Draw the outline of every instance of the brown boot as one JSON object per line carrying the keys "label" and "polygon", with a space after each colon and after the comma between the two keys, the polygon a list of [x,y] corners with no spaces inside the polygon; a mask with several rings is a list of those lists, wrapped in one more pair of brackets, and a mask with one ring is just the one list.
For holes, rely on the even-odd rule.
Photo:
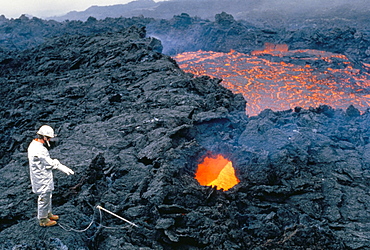
{"label": "brown boot", "polygon": [[53,226],[57,224],[57,222],[53,220],[51,220],[48,218],[41,218],[43,219],[39,219],[39,225],[43,227],[48,227]]}
{"label": "brown boot", "polygon": [[50,220],[54,220],[55,221],[59,219],[59,216],[57,215],[53,215],[52,213],[48,213],[48,217]]}

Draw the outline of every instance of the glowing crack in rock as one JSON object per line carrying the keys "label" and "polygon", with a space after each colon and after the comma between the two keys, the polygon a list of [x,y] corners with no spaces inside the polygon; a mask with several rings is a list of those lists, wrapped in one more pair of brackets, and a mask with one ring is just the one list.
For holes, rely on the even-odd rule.
{"label": "glowing crack in rock", "polygon": [[218,190],[222,189],[226,191],[233,187],[241,181],[235,176],[235,171],[232,165],[232,162],[225,158],[221,155],[214,156],[209,156],[205,157],[203,161],[199,164],[195,175],[195,179],[197,179],[200,185],[209,186],[216,186]]}
{"label": "glowing crack in rock", "polygon": [[345,110],[351,104],[363,112],[370,106],[370,75],[364,70],[356,69],[346,56],[339,54],[315,50],[295,50],[289,51],[287,46],[267,44],[264,51],[253,51],[250,55],[232,51],[226,53],[207,51],[188,52],[176,55],[174,58],[182,69],[197,76],[204,75],[223,79],[221,84],[235,93],[241,93],[247,101],[246,110],[247,115],[256,115],[265,109],[271,109],[275,111],[286,110],[297,107],[307,108],[322,105],[327,105]]}

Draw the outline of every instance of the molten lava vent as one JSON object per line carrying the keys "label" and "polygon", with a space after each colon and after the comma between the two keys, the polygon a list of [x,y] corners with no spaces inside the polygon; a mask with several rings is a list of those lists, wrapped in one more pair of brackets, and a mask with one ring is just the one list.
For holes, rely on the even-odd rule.
{"label": "molten lava vent", "polygon": [[195,179],[202,185],[207,186],[216,186],[218,190],[222,189],[226,191],[233,187],[241,181],[235,176],[235,170],[232,165],[232,162],[225,158],[221,155],[211,155],[205,157],[203,161],[199,164],[195,175]]}
{"label": "molten lava vent", "polygon": [[264,50],[253,52],[249,55],[232,51],[228,53],[198,51],[179,54],[174,58],[183,70],[198,76],[205,75],[223,79],[221,84],[235,93],[242,93],[247,102],[246,113],[250,115],[256,115],[265,109],[280,110],[285,110],[297,107],[307,108],[322,105],[328,105],[336,108],[345,109],[352,105],[364,112],[370,106],[370,75],[364,70],[356,69],[346,56],[329,52],[314,50],[288,50],[288,45],[280,45],[266,44]]}

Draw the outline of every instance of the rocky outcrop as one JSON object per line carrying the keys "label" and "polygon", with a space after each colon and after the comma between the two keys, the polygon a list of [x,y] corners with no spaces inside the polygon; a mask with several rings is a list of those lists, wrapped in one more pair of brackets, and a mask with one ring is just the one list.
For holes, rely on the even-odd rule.
{"label": "rocky outcrop", "polygon": [[[306,110],[300,108],[277,112],[266,110],[254,117],[247,117],[244,112],[245,102],[241,95],[234,95],[219,84],[220,80],[207,77],[196,78],[183,72],[171,58],[160,53],[162,46],[159,40],[146,37],[145,28],[134,26],[121,31],[94,35],[72,35],[53,39],[35,48],[19,53],[4,54],[0,64],[1,76],[0,105],[1,123],[0,216],[1,223],[0,242],[3,249],[190,249],[369,249],[370,228],[368,223],[370,202],[369,189],[369,113],[361,114],[353,106],[344,111],[323,106]],[[75,175],[67,176],[59,172],[55,172],[56,188],[53,198],[54,212],[60,215],[60,227],[40,228],[36,222],[36,195],[31,193],[26,150],[38,127],[45,123],[54,126],[58,135],[50,154],[75,171]],[[201,186],[194,178],[198,162],[208,152],[219,153],[232,160],[240,183],[226,192],[210,187]],[[136,227],[98,209],[97,204],[135,223]]]}
{"label": "rocky outcrop", "polygon": [[[189,15],[185,14],[177,16],[170,20],[163,20],[160,22],[151,22],[147,24],[149,34],[158,38],[163,42],[165,54],[174,55],[184,52],[201,50],[206,51],[228,52],[232,50],[244,53],[250,53],[255,50],[259,50],[263,49],[266,43],[285,44],[291,49],[314,49],[344,54],[356,64],[360,62],[370,63],[369,58],[370,44],[368,28],[361,25],[358,26],[354,23],[343,24],[339,22],[326,22],[316,18],[314,23],[306,22],[300,19],[292,21],[296,23],[296,27],[290,27],[286,24],[277,25],[278,21],[274,20],[267,21],[262,24],[253,23],[249,19],[245,20],[235,21],[232,15],[224,12],[216,14],[214,22],[207,21],[194,18],[189,22]],[[186,20],[187,25],[179,25],[180,20]]]}
{"label": "rocky outcrop", "polygon": [[47,18],[59,21],[70,20],[78,20],[85,21],[91,16],[98,19],[124,17],[132,17],[143,16],[158,19],[169,19],[184,12],[197,17],[204,19],[214,20],[215,15],[224,11],[233,15],[237,20],[251,20],[258,23],[274,23],[274,25],[281,25],[293,27],[303,20],[314,23],[318,19],[327,24],[332,21],[344,24],[351,22],[366,23],[369,7],[363,0],[353,0],[349,2],[345,2],[341,0],[335,0],[328,2],[324,2],[316,0],[299,2],[292,0],[278,0],[273,2],[269,2],[256,0],[230,0],[226,2],[223,0],[177,0],[159,1],[155,2],[152,0],[136,0],[125,4],[119,4],[108,6],[93,6],[83,11],[72,11],[63,16],[56,16]]}
{"label": "rocky outcrop", "polygon": [[[255,50],[260,50],[264,48],[265,43],[287,44],[290,49],[314,49],[344,54],[357,65],[361,66],[362,62],[370,64],[369,54],[370,50],[369,30],[367,24],[367,19],[363,20],[361,18],[369,15],[356,16],[356,21],[349,21],[344,23],[336,19],[329,21],[321,17],[317,17],[307,20],[302,17],[281,23],[273,16],[261,23],[252,19],[236,20],[231,14],[224,12],[215,15],[215,21],[193,17],[185,12],[168,19],[157,19],[140,17],[124,18],[108,18],[101,20],[91,17],[84,22],[72,20],[63,22],[47,21],[36,18],[29,19],[25,16],[12,20],[4,18],[0,20],[0,51],[16,50],[21,51],[39,45],[51,37],[69,35],[85,35],[100,34],[106,32],[119,32],[133,25],[147,27],[148,36],[155,37],[161,40],[163,45],[163,54],[174,55],[184,52],[202,50],[207,51],[228,52],[234,50],[243,53],[250,53]],[[296,25],[291,26],[292,22]]]}

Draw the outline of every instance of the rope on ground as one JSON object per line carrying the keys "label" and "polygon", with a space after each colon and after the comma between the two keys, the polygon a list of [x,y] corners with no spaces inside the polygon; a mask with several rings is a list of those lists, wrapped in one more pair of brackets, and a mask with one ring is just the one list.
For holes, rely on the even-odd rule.
{"label": "rope on ground", "polygon": [[[94,222],[94,218],[93,218],[89,225],[88,226],[88,227],[82,230],[80,230],[74,229],[68,226],[64,225],[64,226],[60,223],[56,224],[58,225],[63,229],[66,231],[68,231],[81,232],[79,233],[87,231],[91,226]],[[67,227],[69,228],[66,228]]]}
{"label": "rope on ground", "polygon": [[[95,207],[99,209],[100,221],[100,223],[96,223],[101,227],[109,229],[122,229],[127,228],[130,226],[118,227],[109,227],[102,225],[102,215],[101,210],[105,211],[128,223],[133,226],[138,227],[137,225],[119,216],[108,210],[101,207],[102,206],[99,206]],[[68,231],[72,231],[80,233],[87,231],[92,225],[95,221],[95,210],[91,221],[89,225],[84,229],[80,230],[72,228],[66,225],[64,225],[59,222],[58,222],[57,226],[58,225],[64,230],[70,232]]]}

